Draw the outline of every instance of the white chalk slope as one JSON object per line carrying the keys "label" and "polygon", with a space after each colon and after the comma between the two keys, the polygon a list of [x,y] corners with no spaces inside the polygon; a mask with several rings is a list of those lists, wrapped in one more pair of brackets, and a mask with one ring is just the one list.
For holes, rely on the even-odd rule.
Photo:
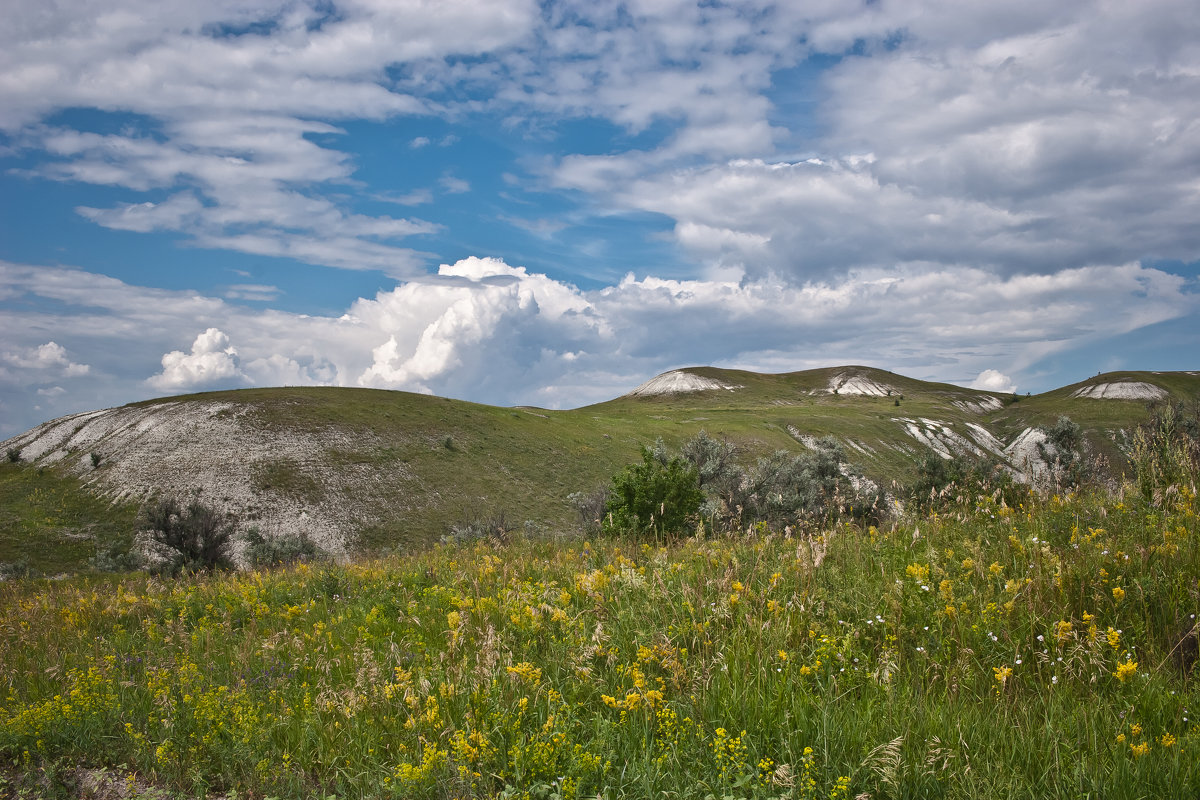
{"label": "white chalk slope", "polygon": [[735,390],[743,387],[739,385],[723,383],[714,379],[707,378],[682,370],[676,370],[661,374],[640,385],[625,396],[647,396],[664,395],[714,390]]}
{"label": "white chalk slope", "polygon": [[[198,493],[201,499],[232,513],[270,535],[306,535],[325,550],[336,553],[345,550],[345,532],[353,529],[353,513],[346,503],[311,503],[267,491],[255,491],[257,472],[265,464],[291,463],[304,473],[307,465],[321,474],[326,492],[372,480],[365,467],[341,466],[336,471],[321,469],[329,448],[355,450],[377,444],[365,437],[334,429],[301,436],[278,430],[263,430],[245,412],[248,407],[219,402],[189,401],[110,409],[73,415],[50,421],[4,443],[20,449],[23,460],[47,464],[61,463],[94,488],[110,498],[140,500],[157,492],[182,496]],[[100,469],[92,465],[93,452],[101,459]]]}

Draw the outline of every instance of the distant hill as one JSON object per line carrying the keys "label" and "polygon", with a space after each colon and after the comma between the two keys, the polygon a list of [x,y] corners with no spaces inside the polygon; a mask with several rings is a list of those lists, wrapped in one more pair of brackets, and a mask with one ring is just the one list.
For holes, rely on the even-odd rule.
{"label": "distant hill", "polygon": [[56,419],[2,443],[4,450],[20,451],[21,466],[6,465],[0,479],[36,466],[48,480],[62,480],[118,505],[133,506],[158,493],[197,494],[206,502],[236,514],[243,526],[257,525],[267,536],[304,531],[332,553],[420,546],[437,539],[453,523],[503,512],[510,522],[558,530],[576,523],[567,495],[596,488],[658,437],[675,446],[703,431],[738,444],[746,460],[777,449],[800,451],[820,436],[835,436],[861,472],[885,486],[912,478],[917,460],[929,447],[944,455],[973,452],[1001,459],[1023,475],[1037,470],[1038,428],[1066,414],[1083,427],[1090,451],[1120,470],[1129,436],[1155,400],[1195,401],[1200,394],[1200,373],[1117,372],[1034,396],[1013,396],[917,380],[879,369],[849,366],[772,375],[707,367],[672,370],[609,402],[566,411],[494,407],[404,392],[341,388],[248,389],[159,399]]}

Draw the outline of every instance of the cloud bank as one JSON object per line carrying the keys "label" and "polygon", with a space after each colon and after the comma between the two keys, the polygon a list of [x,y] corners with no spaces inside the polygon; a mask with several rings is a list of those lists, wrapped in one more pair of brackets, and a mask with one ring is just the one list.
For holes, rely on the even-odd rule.
{"label": "cloud bank", "polygon": [[[0,312],[0,324],[16,332],[49,322],[89,360],[91,368],[69,361],[61,348],[20,347],[4,359],[8,369],[45,369],[31,354],[45,352],[57,385],[88,393],[89,403],[137,400],[137,384],[165,393],[256,385],[333,385],[401,389],[493,403],[566,407],[604,400],[624,393],[649,376],[672,368],[709,363],[768,371],[783,371],[861,361],[920,377],[951,377],[991,391],[1014,391],[1014,380],[990,364],[1018,372],[1058,352],[1196,312],[1196,296],[1184,278],[1137,264],[1085,267],[1043,277],[932,269],[903,274],[887,271],[801,286],[770,278],[755,281],[675,280],[629,276],[616,285],[588,291],[495,259],[468,258],[440,268],[436,275],[358,300],[336,317],[266,311],[190,293],[146,289],[82,271],[0,264],[0,278],[25,298],[67,305],[52,321],[32,313]],[[31,385],[7,377],[4,403],[15,404]],[[163,353],[153,343],[182,339],[179,346]],[[70,402],[71,397],[41,398],[41,402]]]}

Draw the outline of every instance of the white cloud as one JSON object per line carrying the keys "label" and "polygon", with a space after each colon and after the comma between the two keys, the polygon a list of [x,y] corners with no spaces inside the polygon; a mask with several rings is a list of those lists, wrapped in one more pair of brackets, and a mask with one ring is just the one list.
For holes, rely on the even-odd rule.
{"label": "white cloud", "polygon": [[987,369],[982,371],[970,385],[970,388],[1002,393],[1015,393],[1017,386],[1009,376],[994,369]]}
{"label": "white cloud", "polygon": [[48,372],[66,377],[75,377],[86,375],[91,367],[87,364],[75,363],[69,359],[65,348],[54,341],[50,341],[31,348],[6,351],[0,355],[0,363],[5,363],[14,367],[41,372]]}
{"label": "white cloud", "polygon": [[217,328],[211,327],[196,337],[190,352],[186,354],[179,350],[168,352],[161,357],[162,372],[148,379],[146,383],[157,389],[177,391],[191,389],[244,378],[238,366],[237,351],[231,344],[228,336]]}
{"label": "white cloud", "polygon": [[470,191],[470,183],[463,179],[450,175],[446,175],[441,178],[439,182],[445,192],[452,194],[465,193]]}
{"label": "white cloud", "polygon": [[[145,386],[172,392],[214,387],[319,384],[406,389],[497,404],[580,405],[616,396],[658,372],[685,365],[710,364],[782,372],[841,363],[868,363],[920,378],[957,382],[963,374],[977,375],[976,385],[998,391],[1031,381],[1046,358],[1092,347],[1126,334],[1200,313],[1196,282],[1137,264],[1086,267],[1048,275],[1005,275],[984,270],[925,265],[900,271],[877,269],[798,286],[780,278],[702,280],[628,276],[617,284],[587,291],[493,258],[469,258],[440,268],[438,274],[357,300],[337,317],[255,309],[189,293],[147,289],[75,270],[0,264],[0,281],[19,296],[52,300],[65,311],[0,310],[0,326],[18,332],[53,328],[71,340],[73,357],[99,366],[75,380],[58,413],[142,398]],[[13,397],[33,395],[52,370],[18,372],[9,354],[0,389]],[[73,362],[54,347],[16,340],[22,364],[37,358],[61,371]],[[187,352],[165,347],[183,326],[203,330]]]}
{"label": "white cloud", "polygon": [[256,302],[269,302],[275,300],[281,293],[279,288],[273,285],[251,284],[236,284],[228,287],[224,294],[224,298],[232,300],[242,300]]}

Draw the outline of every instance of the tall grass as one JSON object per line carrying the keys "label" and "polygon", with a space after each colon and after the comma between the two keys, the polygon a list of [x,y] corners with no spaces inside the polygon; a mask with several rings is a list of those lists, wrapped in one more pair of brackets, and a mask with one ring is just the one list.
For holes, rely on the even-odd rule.
{"label": "tall grass", "polygon": [[846,525],[799,537],[763,529],[749,536],[689,539],[664,548],[613,540],[563,545],[520,537],[505,544],[444,545],[412,557],[165,581],[139,575],[0,585],[0,751],[11,776],[64,773],[64,765],[120,766],[138,780],[199,796],[235,790],[238,797],[852,797],[1179,797],[1200,795],[1200,695],[1192,668],[1200,600],[1200,538],[1195,491],[1178,487],[1170,493],[1053,497],[1012,508],[987,496],[967,497],[932,516],[866,530]]}

